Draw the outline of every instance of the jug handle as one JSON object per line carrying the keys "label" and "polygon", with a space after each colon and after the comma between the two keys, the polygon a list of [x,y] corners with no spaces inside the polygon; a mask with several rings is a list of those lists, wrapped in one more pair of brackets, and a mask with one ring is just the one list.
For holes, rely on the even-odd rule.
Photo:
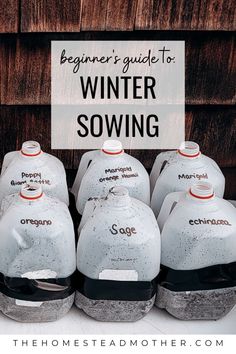
{"label": "jug handle", "polygon": [[228,200],[228,202],[230,202],[235,208],[236,206],[236,201],[232,200]]}
{"label": "jug handle", "polygon": [[185,192],[181,191],[183,192],[173,192],[168,194],[165,198],[160,211],[157,221],[161,231],[162,231],[164,225],[167,219],[179,201],[185,194]]}
{"label": "jug handle", "polygon": [[93,150],[88,152],[87,152],[82,156],[78,169],[71,191],[74,195],[77,200],[77,198],[81,182],[84,175],[90,164],[94,158],[98,151],[97,150]]}
{"label": "jug handle", "polygon": [[168,152],[164,152],[157,155],[157,156],[155,160],[150,174],[150,178],[151,192],[152,193],[154,189],[156,181],[159,176],[167,163],[168,163],[169,157],[170,154]]}
{"label": "jug handle", "polygon": [[101,199],[96,197],[92,198],[91,198],[86,202],[84,210],[82,216],[79,226],[78,231],[78,235],[80,235],[80,233],[83,227],[86,223],[88,219],[92,216],[96,208],[100,205]]}
{"label": "jug handle", "polygon": [[1,176],[4,173],[10,164],[11,162],[18,153],[18,151],[14,151],[7,153],[4,157],[1,170]]}

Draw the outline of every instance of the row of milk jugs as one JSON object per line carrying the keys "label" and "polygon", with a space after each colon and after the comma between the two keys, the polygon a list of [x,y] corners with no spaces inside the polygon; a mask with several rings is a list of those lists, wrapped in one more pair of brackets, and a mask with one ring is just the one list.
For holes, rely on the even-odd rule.
{"label": "row of milk jugs", "polygon": [[82,217],[78,231],[79,238],[76,253],[73,223],[68,208],[69,199],[64,166],[58,159],[42,151],[38,143],[31,141],[23,143],[21,151],[10,152],[4,158],[0,180],[0,310],[6,315],[16,320],[27,322],[52,321],[66,315],[75,300],[76,306],[95,319],[106,321],[134,321],[140,319],[155,305],[166,310],[175,317],[183,319],[217,319],[228,313],[236,303],[236,208],[223,199],[225,181],[222,173],[214,161],[200,153],[198,144],[186,141],[179,150],[158,154],[149,177],[144,167],[138,160],[124,152],[119,141],[105,141],[101,150],[87,152],[82,157],[72,190],[76,200],[77,209]]}

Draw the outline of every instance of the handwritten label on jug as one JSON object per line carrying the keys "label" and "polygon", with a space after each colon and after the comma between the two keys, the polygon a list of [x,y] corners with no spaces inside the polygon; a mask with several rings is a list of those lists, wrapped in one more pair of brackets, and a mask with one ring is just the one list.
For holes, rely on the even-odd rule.
{"label": "handwritten label on jug", "polygon": [[21,175],[22,178],[37,178],[41,179],[42,177],[41,178],[41,173],[28,173],[22,172]]}
{"label": "handwritten label on jug", "polygon": [[24,225],[26,224],[27,225],[29,224],[37,226],[35,227],[43,226],[47,226],[52,225],[52,221],[50,220],[40,220],[34,219],[36,220],[30,219],[22,219],[21,218],[20,223]]}
{"label": "handwritten label on jug", "polygon": [[103,177],[99,179],[99,182],[111,181],[115,181],[119,179],[133,178],[139,176],[137,172],[133,171],[131,166],[126,166],[128,167],[120,167],[108,169],[105,169],[105,173],[106,177]]}
{"label": "handwritten label on jug", "polygon": [[13,186],[16,186],[25,184],[30,182],[31,183],[37,183],[43,185],[51,185],[51,183],[49,179],[43,179],[41,174],[40,172],[36,172],[30,173],[22,172],[21,175],[21,180],[13,180],[9,183]]}
{"label": "handwritten label on jug", "polygon": [[204,174],[180,174],[178,175],[178,179],[198,179],[196,180],[208,179],[208,177],[207,173],[202,173]]}
{"label": "handwritten label on jug", "polygon": [[136,227],[126,227],[122,228],[124,227],[119,228],[117,225],[118,224],[113,224],[111,228],[109,229],[112,234],[115,235],[119,234],[123,235],[132,236],[133,234],[137,234],[137,232],[135,228]]}
{"label": "handwritten label on jug", "polygon": [[229,222],[228,220],[218,219],[202,219],[198,218],[200,219],[190,220],[189,219],[189,224],[192,225],[199,225],[203,224],[216,225],[223,225],[232,226]]}

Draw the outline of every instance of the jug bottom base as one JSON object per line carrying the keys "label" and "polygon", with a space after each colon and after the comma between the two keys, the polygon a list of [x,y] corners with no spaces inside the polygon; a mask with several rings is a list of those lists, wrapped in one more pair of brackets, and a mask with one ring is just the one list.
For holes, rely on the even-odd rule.
{"label": "jug bottom base", "polygon": [[0,309],[3,314],[10,318],[19,322],[23,322],[27,323],[34,322],[46,322],[55,321],[66,315],[72,306],[74,301],[74,293],[68,297],[64,299],[45,301],[40,303],[34,302],[23,302],[7,296],[1,293],[0,294]]}
{"label": "jug bottom base", "polygon": [[158,286],[157,294],[155,304],[159,308],[164,309],[176,318],[184,320],[216,320],[221,318],[227,314],[234,306],[236,303],[236,287],[216,289],[212,290],[183,291],[176,292],[169,290],[159,285]]}
{"label": "jug bottom base", "polygon": [[102,321],[116,322],[119,321],[130,322],[139,320],[147,314],[153,306],[155,299],[155,294],[150,300],[142,301],[137,301],[103,300],[93,300],[86,297],[77,290],[75,297],[75,304],[78,308],[83,310],[87,315],[97,320]]}

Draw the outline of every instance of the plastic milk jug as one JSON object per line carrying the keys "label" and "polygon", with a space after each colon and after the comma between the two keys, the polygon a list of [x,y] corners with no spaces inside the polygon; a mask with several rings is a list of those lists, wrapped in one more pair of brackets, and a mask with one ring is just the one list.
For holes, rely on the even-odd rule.
{"label": "plastic milk jug", "polygon": [[90,197],[105,196],[111,187],[118,185],[123,186],[128,189],[130,196],[136,198],[149,205],[150,203],[150,183],[148,174],[143,165],[135,158],[125,153],[120,142],[113,140],[104,141],[103,148],[100,150],[87,152],[83,155],[74,184],[72,188],[72,192],[77,200],[77,210],[82,215],[85,204]]}
{"label": "plastic milk jug", "polygon": [[27,183],[37,183],[43,187],[44,192],[48,195],[59,199],[68,205],[69,201],[65,170],[61,161],[55,157],[42,151],[39,143],[32,141],[28,141],[23,143],[22,147],[20,151],[14,151],[6,154],[3,161],[0,180],[0,203],[5,196],[11,194],[16,193],[21,190],[21,186]]}
{"label": "plastic milk jug", "polygon": [[39,184],[28,185],[24,183],[20,193],[11,195],[4,198],[1,208],[0,233],[0,310],[9,317],[18,321],[27,322],[33,322],[54,321],[65,315],[72,306],[74,298],[74,289],[72,285],[72,276],[76,268],[75,242],[73,224],[66,204],[43,193],[42,188]]}
{"label": "plastic milk jug", "polygon": [[156,305],[167,310],[171,314],[176,317],[182,319],[218,319],[227,314],[236,303],[236,208],[229,202],[216,196],[210,183],[199,182],[192,186],[188,192],[178,192],[169,194],[165,199],[159,215],[158,221],[163,227],[161,235],[162,248],[161,255],[161,269],[157,294]]}
{"label": "plastic milk jug", "polygon": [[158,155],[156,159],[151,172],[150,179],[152,193],[151,202],[151,206],[156,216],[158,216],[163,202],[168,193],[179,191],[185,191],[193,184],[199,181],[209,182],[213,185],[215,193],[218,197],[223,197],[225,185],[225,179],[217,164],[212,159],[200,153],[198,144],[188,141],[183,144],[183,146],[177,151],[165,152]]}
{"label": "plastic milk jug", "polygon": [[156,293],[156,278],[159,272],[160,262],[160,232],[154,215],[150,207],[138,200],[130,197],[127,188],[117,186],[112,188],[106,197],[102,199],[92,199],[87,202],[82,219],[82,228],[80,232],[77,253],[77,265],[78,273],[76,297],[75,304],[90,316],[100,321],[135,321],[143,317],[153,306]]}

